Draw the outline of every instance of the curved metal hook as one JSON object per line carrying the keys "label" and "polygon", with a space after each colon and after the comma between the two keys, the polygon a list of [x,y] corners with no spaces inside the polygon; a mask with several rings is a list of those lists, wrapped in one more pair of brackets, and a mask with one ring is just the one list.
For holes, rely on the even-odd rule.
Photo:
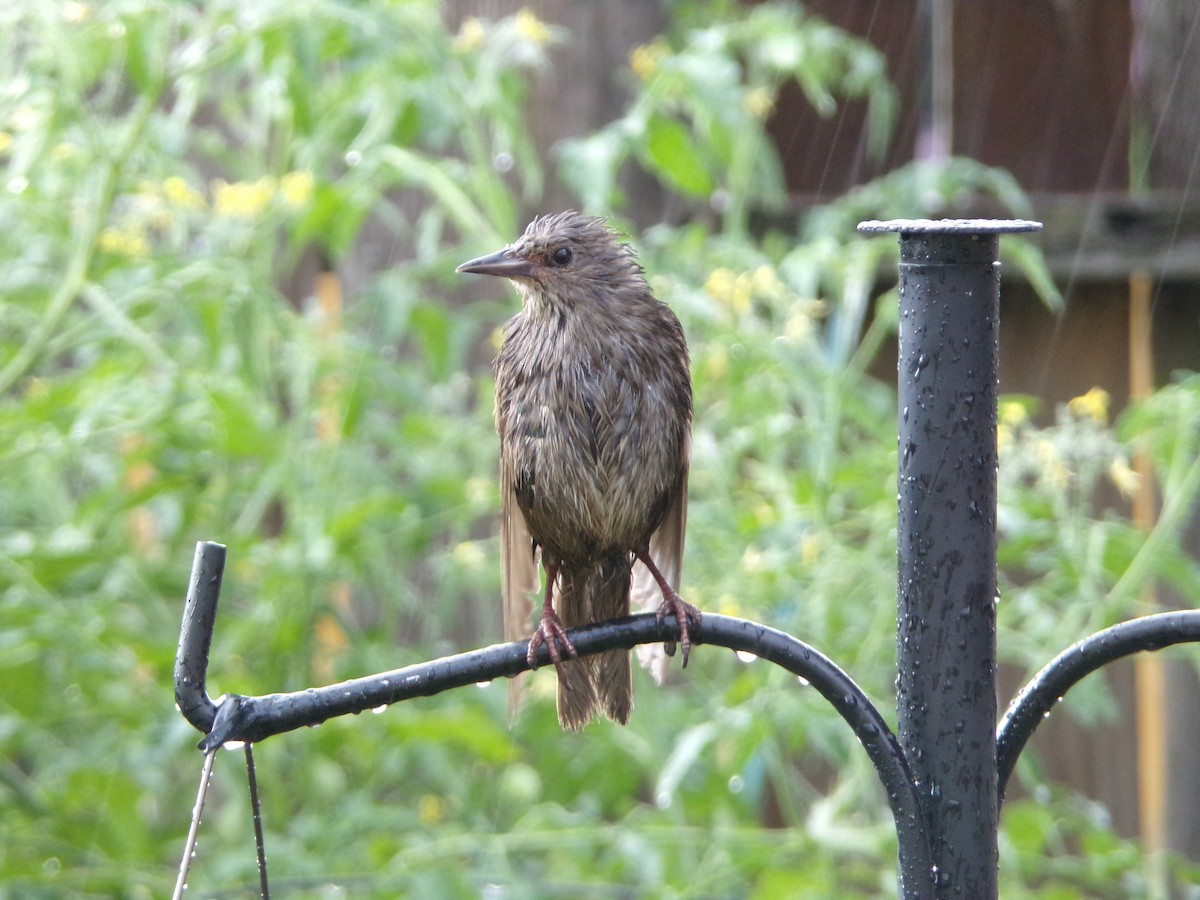
{"label": "curved metal hook", "polygon": [[[207,737],[199,744],[204,751],[231,741],[251,742],[348,713],[357,713],[414,697],[432,695],[448,689],[512,676],[529,669],[524,642],[500,644],[333,685],[290,693],[250,697],[229,694],[218,706],[208,696],[204,684],[225,554],[223,545],[202,542],[197,548],[186,604],[175,668],[176,701],[183,716]],[[887,794],[899,837],[900,896],[906,900],[932,900],[935,894],[928,829],[907,760],[887,721],[851,678],[823,654],[786,633],[745,620],[705,612],[692,641],[750,653],[781,666],[806,681],[829,701],[856,734],[874,765]],[[681,637],[673,616],[660,623],[652,613],[571,629],[570,636],[579,656]],[[550,664],[545,646],[539,649],[538,665]]]}
{"label": "curved metal hook", "polygon": [[999,799],[1003,800],[1007,783],[1019,756],[1034,731],[1068,690],[1093,671],[1119,658],[1141,651],[1152,651],[1176,644],[1200,641],[1200,610],[1185,610],[1148,615],[1107,628],[1076,643],[1061,653],[1043,668],[1012,700],[999,725],[997,739],[997,756]]}
{"label": "curved metal hook", "polygon": [[206,686],[207,668],[226,556],[226,546],[213,542],[197,542],[191,575],[187,592],[174,670],[174,686],[177,707],[188,722],[206,735],[212,730],[218,707],[208,696]]}

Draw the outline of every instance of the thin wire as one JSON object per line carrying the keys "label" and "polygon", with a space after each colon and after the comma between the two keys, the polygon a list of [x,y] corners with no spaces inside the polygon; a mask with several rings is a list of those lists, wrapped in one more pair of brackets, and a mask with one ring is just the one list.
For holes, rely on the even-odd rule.
{"label": "thin wire", "polygon": [[172,896],[172,900],[181,900],[187,888],[187,879],[192,859],[194,858],[199,825],[211,777],[216,752],[216,747],[205,754],[196,802],[180,865],[178,876]]}
{"label": "thin wire", "polygon": [[264,838],[263,833],[260,798],[257,785],[256,772],[251,743],[247,743],[244,748],[246,760],[250,798],[255,837],[258,868],[260,879],[260,892],[263,900],[270,900]]}

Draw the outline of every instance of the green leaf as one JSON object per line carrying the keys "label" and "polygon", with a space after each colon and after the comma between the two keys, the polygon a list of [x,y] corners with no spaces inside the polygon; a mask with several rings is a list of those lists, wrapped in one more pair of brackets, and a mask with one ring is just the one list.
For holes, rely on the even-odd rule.
{"label": "green leaf", "polygon": [[689,129],[677,120],[661,116],[652,116],[646,126],[646,154],[652,169],[665,183],[693,197],[706,198],[713,190],[712,179],[704,163],[701,152]]}
{"label": "green leaf", "polygon": [[629,151],[627,143],[618,130],[609,128],[585,137],[561,141],[556,148],[560,175],[581,199],[583,209],[598,212],[609,211],[620,205],[623,199],[616,185],[617,174]]}
{"label": "green leaf", "polygon": [[1029,239],[1016,235],[1008,235],[1002,244],[1002,258],[1016,266],[1029,282],[1048,309],[1056,315],[1061,315],[1065,310],[1065,302],[1061,292],[1056,285],[1040,250]]}

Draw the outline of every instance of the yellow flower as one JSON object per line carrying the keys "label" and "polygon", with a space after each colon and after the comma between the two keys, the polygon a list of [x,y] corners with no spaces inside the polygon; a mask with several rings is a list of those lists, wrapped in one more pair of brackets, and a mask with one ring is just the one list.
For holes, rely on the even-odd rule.
{"label": "yellow flower", "polygon": [[260,216],[271,200],[275,192],[275,185],[273,179],[265,177],[255,182],[236,182],[231,184],[219,179],[214,183],[214,211],[218,217],[251,219]]}
{"label": "yellow flower", "polygon": [[817,563],[821,554],[821,548],[822,540],[818,535],[812,534],[806,534],[801,540],[801,561],[806,566],[811,566]]}
{"label": "yellow flower", "polygon": [[490,503],[493,499],[493,487],[491,482],[484,478],[476,477],[468,478],[465,484],[465,494],[469,502],[478,503]]}
{"label": "yellow flower", "polygon": [[776,508],[769,503],[761,500],[753,506],[753,513],[756,524],[761,528],[774,523],[778,518]]}
{"label": "yellow flower", "polygon": [[1013,445],[1016,433],[1028,420],[1028,414],[1024,405],[1018,401],[1010,400],[999,403],[998,416],[997,441],[998,451],[1003,452]]}
{"label": "yellow flower", "polygon": [[81,23],[90,17],[91,11],[90,7],[85,3],[69,0],[64,5],[62,11],[63,20],[71,24]]}
{"label": "yellow flower", "polygon": [[1123,459],[1114,459],[1108,469],[1109,477],[1122,495],[1127,498],[1132,497],[1139,487],[1141,482],[1141,476],[1130,467],[1127,461]]}
{"label": "yellow flower", "polygon": [[170,176],[162,183],[162,194],[169,203],[181,207],[191,209],[201,209],[205,207],[205,200],[202,194],[188,185],[185,179],[179,176]]}
{"label": "yellow flower", "polygon": [[122,228],[110,227],[103,230],[98,239],[98,246],[101,251],[131,258],[142,258],[148,255],[150,248],[144,234],[138,229],[126,227]]}
{"label": "yellow flower", "polygon": [[279,192],[284,204],[294,209],[307,205],[311,198],[314,184],[314,178],[311,172],[304,170],[298,170],[287,173],[280,179]]}
{"label": "yellow flower", "polygon": [[425,794],[418,800],[418,813],[421,823],[425,825],[436,825],[442,821],[444,813],[444,802],[439,796],[432,794]]}
{"label": "yellow flower", "polygon": [[737,275],[729,305],[736,315],[742,315],[749,311],[753,294],[753,276],[748,273],[744,272]]}
{"label": "yellow flower", "polygon": [[784,325],[782,336],[790,343],[797,344],[805,342],[813,333],[813,320],[805,304],[795,303],[792,308]]}
{"label": "yellow flower", "polygon": [[765,119],[774,108],[774,99],[769,91],[762,87],[757,87],[748,91],[743,99],[743,107],[750,116],[757,119]]}
{"label": "yellow flower", "polygon": [[1002,422],[998,425],[997,432],[997,449],[999,453],[1003,454],[1013,445],[1014,441],[1013,430]]}
{"label": "yellow flower", "polygon": [[464,541],[456,545],[451,552],[451,557],[457,565],[465,569],[480,569],[486,560],[485,555],[477,541]]}
{"label": "yellow flower", "polygon": [[478,49],[484,42],[486,31],[484,24],[479,18],[472,16],[463,21],[453,43],[454,49],[461,53],[469,53]]}
{"label": "yellow flower", "polygon": [[636,47],[630,53],[629,62],[630,68],[640,80],[647,80],[657,72],[663,59],[668,55],[669,51],[666,45],[658,41],[647,44],[643,44]]}
{"label": "yellow flower", "polygon": [[1042,475],[1049,484],[1060,489],[1065,488],[1070,482],[1071,474],[1058,449],[1050,440],[1043,438],[1038,438],[1034,446],[1035,454],[1041,466]]}
{"label": "yellow flower", "polygon": [[1071,399],[1068,403],[1068,410],[1078,418],[1090,418],[1101,423],[1107,423],[1110,403],[1110,396],[1107,391],[1097,387],[1093,387],[1083,395]]}
{"label": "yellow flower", "polygon": [[717,268],[712,271],[704,286],[704,290],[708,293],[711,298],[719,302],[727,302],[732,296],[736,282],[736,275],[728,268]]}
{"label": "yellow flower", "polygon": [[755,292],[755,274],[747,272],[736,273],[726,268],[719,268],[712,271],[704,287],[705,291],[719,304],[725,307],[737,315],[742,315],[749,311],[752,299]]}
{"label": "yellow flower", "polygon": [[550,28],[527,7],[523,7],[516,13],[515,22],[517,32],[524,40],[539,46],[543,46],[550,42],[551,34]]}
{"label": "yellow flower", "polygon": [[762,265],[755,270],[752,276],[752,286],[755,294],[778,294],[784,290],[784,286],[778,277],[773,267],[766,265]]}
{"label": "yellow flower", "polygon": [[719,380],[727,373],[729,360],[727,352],[723,346],[716,346],[708,353],[704,366],[704,371],[709,379],[715,381]]}
{"label": "yellow flower", "polygon": [[8,132],[0,131],[0,155],[6,153],[12,145],[12,136]]}
{"label": "yellow flower", "polygon": [[1001,425],[1013,429],[1017,428],[1026,422],[1028,417],[1025,407],[1021,402],[1009,400],[1000,404],[999,409],[999,420]]}

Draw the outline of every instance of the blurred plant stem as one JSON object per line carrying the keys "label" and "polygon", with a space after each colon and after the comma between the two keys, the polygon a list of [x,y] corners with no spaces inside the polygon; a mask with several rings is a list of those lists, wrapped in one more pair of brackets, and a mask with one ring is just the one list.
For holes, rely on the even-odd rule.
{"label": "blurred plant stem", "polygon": [[26,341],[0,370],[0,394],[6,394],[38,360],[46,346],[56,334],[72,304],[82,296],[100,235],[108,220],[121,176],[130,159],[133,149],[142,138],[148,121],[158,102],[158,95],[144,95],[138,98],[135,108],[128,119],[123,140],[98,162],[95,183],[81,184],[79,189],[89,191],[93,196],[77,198],[76,214],[72,216],[73,232],[65,268],[40,318],[38,326]]}

